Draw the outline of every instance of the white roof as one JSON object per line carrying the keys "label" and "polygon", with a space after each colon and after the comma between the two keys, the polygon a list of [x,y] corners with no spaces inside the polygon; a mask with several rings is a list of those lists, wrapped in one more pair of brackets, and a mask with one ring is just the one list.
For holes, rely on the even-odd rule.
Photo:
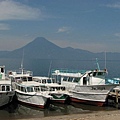
{"label": "white roof", "polygon": [[66,86],[55,83],[48,83],[44,84],[45,86],[52,87],[64,87]]}
{"label": "white roof", "polygon": [[32,81],[28,81],[19,83],[18,84],[22,86],[27,86],[25,87],[30,86],[38,86],[42,85],[40,86],[44,85],[38,82]]}
{"label": "white roof", "polygon": [[11,81],[9,80],[0,80],[0,85],[3,84],[11,84]]}
{"label": "white roof", "polygon": [[39,76],[33,76],[33,79],[41,79],[39,80],[46,79],[51,79],[49,77],[45,77]]}

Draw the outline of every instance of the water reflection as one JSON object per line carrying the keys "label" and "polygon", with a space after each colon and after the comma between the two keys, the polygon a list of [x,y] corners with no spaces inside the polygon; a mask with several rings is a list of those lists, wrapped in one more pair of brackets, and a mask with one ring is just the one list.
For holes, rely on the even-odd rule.
{"label": "water reflection", "polygon": [[37,117],[37,118],[49,116],[62,115],[69,114],[73,114],[87,112],[97,111],[104,110],[113,110],[117,108],[107,106],[103,107],[99,107],[95,106],[87,105],[75,103],[65,104],[50,104],[50,106],[49,107],[45,109],[41,109],[28,106],[22,105],[15,101],[12,104],[8,105],[3,108],[0,109],[0,118],[3,119],[9,119],[9,120],[21,118],[33,118]]}

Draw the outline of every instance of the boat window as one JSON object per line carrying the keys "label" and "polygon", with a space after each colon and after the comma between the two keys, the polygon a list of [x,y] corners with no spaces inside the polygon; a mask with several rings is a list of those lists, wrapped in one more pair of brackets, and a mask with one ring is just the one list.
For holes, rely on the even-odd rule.
{"label": "boat window", "polygon": [[83,85],[87,85],[87,77],[83,77]]}
{"label": "boat window", "polygon": [[53,88],[51,86],[49,90],[52,91],[53,91]]}
{"label": "boat window", "polygon": [[64,91],[65,89],[65,87],[61,87],[61,90]]}
{"label": "boat window", "polygon": [[38,80],[39,83],[41,83],[41,80]]}
{"label": "boat window", "polygon": [[37,87],[34,87],[35,92],[39,92],[40,91],[40,87],[39,86],[35,86]]}
{"label": "boat window", "polygon": [[[54,82],[56,82],[60,83],[61,82],[61,78],[65,79],[64,78],[64,77],[59,76],[61,75],[56,75],[54,76],[53,74],[52,78],[54,79]],[[67,80],[67,79],[66,78],[66,80]],[[64,80],[63,79],[63,81],[64,81]]]}
{"label": "boat window", "polygon": [[93,76],[96,76],[97,72],[95,72],[94,71]]}
{"label": "boat window", "polygon": [[20,90],[20,86],[17,85],[16,89],[17,88],[19,90]]}
{"label": "boat window", "polygon": [[46,83],[46,79],[45,81],[43,78],[42,83]]}
{"label": "boat window", "polygon": [[31,87],[27,87],[27,92],[33,92],[33,88]]}
{"label": "boat window", "polygon": [[67,81],[67,78],[69,77],[65,77],[64,76],[63,81]]}
{"label": "boat window", "polygon": [[27,81],[27,77],[22,77],[23,82],[24,81]]}
{"label": "boat window", "polygon": [[23,86],[21,91],[26,92],[26,88],[24,87]]}
{"label": "boat window", "polygon": [[100,76],[105,74],[104,73],[104,72],[98,72],[97,76],[98,75]]}
{"label": "boat window", "polygon": [[69,77],[68,80],[68,82],[72,82],[73,78],[71,77]]}
{"label": "boat window", "polygon": [[2,86],[2,91],[5,91],[5,86]]}
{"label": "boat window", "polygon": [[74,81],[72,82],[79,82],[80,78],[74,78]]}
{"label": "boat window", "polygon": [[10,91],[10,86],[6,86],[6,91]]}
{"label": "boat window", "polygon": [[60,87],[57,87],[54,89],[59,90],[60,90]]}
{"label": "boat window", "polygon": [[28,77],[28,81],[32,81],[32,77]]}
{"label": "boat window", "polygon": [[47,91],[47,87],[45,86],[41,86],[41,91]]}
{"label": "boat window", "polygon": [[15,77],[16,80],[20,80],[20,77]]}
{"label": "boat window", "polygon": [[47,83],[52,83],[52,80],[51,79],[47,79]]}
{"label": "boat window", "polygon": [[56,81],[53,77],[52,82],[55,83],[56,83]]}
{"label": "boat window", "polygon": [[1,73],[4,73],[4,68],[1,68]]}
{"label": "boat window", "polygon": [[55,91],[55,89],[56,88],[52,87],[51,86],[50,91]]}
{"label": "boat window", "polygon": [[24,89],[25,88],[21,87],[21,91],[24,91]]}

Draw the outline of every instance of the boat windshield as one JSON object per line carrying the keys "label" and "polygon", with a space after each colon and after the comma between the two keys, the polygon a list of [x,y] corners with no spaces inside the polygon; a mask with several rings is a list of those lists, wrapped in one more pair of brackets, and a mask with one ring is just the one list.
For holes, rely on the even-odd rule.
{"label": "boat windshield", "polygon": [[104,76],[105,73],[103,72],[93,72],[93,76]]}

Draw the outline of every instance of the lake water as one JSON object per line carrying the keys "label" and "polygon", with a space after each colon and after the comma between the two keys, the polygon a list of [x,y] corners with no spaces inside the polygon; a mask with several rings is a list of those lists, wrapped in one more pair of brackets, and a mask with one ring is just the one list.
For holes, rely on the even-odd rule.
{"label": "lake water", "polygon": [[[24,68],[28,70],[33,71],[33,75],[46,76],[48,76],[49,70],[55,69],[59,69],[61,68],[65,69],[80,70],[92,70],[97,69],[96,61],[94,60],[52,60],[52,63],[51,62],[51,60],[45,59],[24,59]],[[112,77],[120,77],[120,61],[118,60],[109,60],[107,61],[106,62],[106,67],[108,71],[108,73],[107,77],[111,78]],[[0,58],[0,65],[5,65],[6,71],[9,70],[16,70],[20,68],[21,66],[21,59],[6,59],[8,58],[4,59]],[[105,67],[105,62],[101,60],[102,61],[98,60],[100,69],[104,69]],[[51,63],[51,67],[50,64]]]}

